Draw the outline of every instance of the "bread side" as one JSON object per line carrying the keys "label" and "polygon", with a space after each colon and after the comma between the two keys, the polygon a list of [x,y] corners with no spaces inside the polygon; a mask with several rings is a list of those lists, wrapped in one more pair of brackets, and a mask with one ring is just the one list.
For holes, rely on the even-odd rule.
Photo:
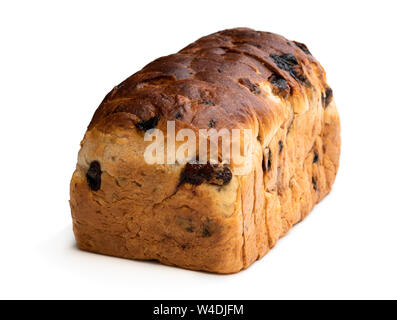
{"label": "bread side", "polygon": [[[74,231],[79,247],[84,250],[133,259],[152,260],[189,269],[223,273],[239,272],[260,258],[296,223],[305,217],[310,211],[330,190],[337,172],[340,148],[339,117],[322,68],[303,44],[291,42],[280,36],[246,29],[234,29],[217,33],[201,39],[176,54],[156,60],[112,90],[97,110],[82,142],[77,167],[71,182],[71,205]],[[230,165],[233,177],[226,185],[218,185],[204,182],[197,185],[180,182],[186,168],[183,164],[147,164],[142,156],[149,143],[142,140],[147,125],[166,131],[166,120],[175,120],[177,129],[186,127],[196,130],[213,126],[219,129],[250,128],[255,134],[251,142],[253,146],[252,170],[244,175],[236,175],[234,166]]]}

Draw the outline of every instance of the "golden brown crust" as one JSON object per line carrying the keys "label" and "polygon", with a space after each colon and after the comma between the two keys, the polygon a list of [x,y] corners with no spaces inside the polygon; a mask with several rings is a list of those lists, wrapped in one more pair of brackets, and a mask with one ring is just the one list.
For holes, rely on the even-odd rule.
{"label": "golden brown crust", "polygon": [[[325,72],[303,44],[290,41],[278,35],[246,29],[233,29],[216,33],[198,40],[176,54],[157,59],[113,89],[105,98],[94,115],[82,144],[76,169],[71,182],[71,206],[76,239],[80,249],[134,259],[152,259],[190,269],[222,273],[233,273],[245,268],[261,257],[296,223],[305,217],[316,203],[330,191],[337,172],[340,149],[339,118],[330,88],[326,83]],[[180,165],[148,165],[142,157],[148,143],[143,141],[142,131],[151,126],[165,130],[167,120],[175,120],[177,128],[188,127],[193,129],[250,128],[255,133],[252,171],[243,176],[235,175],[227,185],[179,183],[184,167]],[[100,189],[91,188],[99,181],[87,181],[87,171],[95,175],[97,168],[91,166],[94,161],[100,162],[101,172]]]}
{"label": "golden brown crust", "polygon": [[[323,69],[311,55],[306,53],[295,43],[275,34],[239,28],[220,32],[200,39],[178,53],[157,59],[117,86],[108,94],[98,109],[88,129],[91,129],[111,114],[126,112],[135,115],[138,121],[147,120],[155,116],[184,123],[197,128],[208,128],[211,120],[216,124],[216,128],[228,128],[251,127],[254,120],[260,123],[260,135],[265,136],[285,118],[285,113],[272,106],[259,84],[273,80],[272,89],[279,91],[277,80],[286,82],[285,95],[293,94],[295,100],[302,100],[308,93],[307,88],[313,86],[325,93],[326,88]],[[290,65],[289,57],[297,60]]]}

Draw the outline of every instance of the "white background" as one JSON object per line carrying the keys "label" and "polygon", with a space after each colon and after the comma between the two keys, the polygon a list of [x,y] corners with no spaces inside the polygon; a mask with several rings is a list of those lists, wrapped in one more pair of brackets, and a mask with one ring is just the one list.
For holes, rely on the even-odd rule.
{"label": "white background", "polygon": [[[209,299],[344,298],[397,298],[397,183],[396,166],[397,86],[396,1],[251,1],[245,0],[229,1],[113,1],[3,1],[0,5],[0,135],[1,139],[0,210],[0,298],[120,298],[124,299],[203,298]],[[157,57],[173,53],[202,36],[222,29],[243,26],[277,33],[306,44],[326,69],[341,116],[343,145],[340,170],[332,193],[318,206],[306,220],[298,225],[264,258],[245,271],[232,276],[221,276],[172,268],[153,263],[130,261],[81,252],[75,246],[68,203],[69,182],[76,163],[79,144],[93,113],[107,92],[120,82]]]}

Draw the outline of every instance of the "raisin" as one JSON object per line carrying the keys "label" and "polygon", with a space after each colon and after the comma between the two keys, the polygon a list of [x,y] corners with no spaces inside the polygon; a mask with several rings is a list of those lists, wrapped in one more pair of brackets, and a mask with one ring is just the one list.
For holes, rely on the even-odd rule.
{"label": "raisin", "polygon": [[207,106],[215,106],[215,103],[211,101],[207,100],[203,100],[205,101],[200,101],[199,104],[203,104]]}
{"label": "raisin", "polygon": [[214,120],[210,120],[209,123],[208,127],[209,126],[211,128],[215,128],[216,124]]}
{"label": "raisin", "polygon": [[175,118],[179,120],[180,119],[182,118],[182,114],[179,112],[177,112],[175,116]]}
{"label": "raisin", "polygon": [[211,235],[211,233],[208,227],[209,226],[204,226],[203,228],[202,237],[210,237]]}
{"label": "raisin", "polygon": [[317,152],[314,152],[313,163],[317,163],[319,159],[319,156]]}
{"label": "raisin", "polygon": [[308,48],[307,47],[304,43],[299,43],[301,42],[294,41],[294,44],[305,53],[311,55],[312,55]]}
{"label": "raisin", "polygon": [[275,54],[271,54],[270,57],[274,60],[278,67],[279,67],[284,70],[288,71],[291,69],[291,65],[292,66],[298,65],[298,62],[295,56],[291,54],[284,54],[279,56]]}
{"label": "raisin", "polygon": [[313,177],[312,178],[312,184],[315,191],[318,191],[318,188],[316,179]]}
{"label": "raisin", "polygon": [[322,101],[324,109],[325,107],[326,109],[331,102],[333,97],[333,91],[332,89],[328,87],[325,92],[322,96]]}
{"label": "raisin", "polygon": [[269,151],[269,156],[267,162],[267,170],[270,171],[272,163],[271,164],[272,154],[270,148]]}
{"label": "raisin", "polygon": [[181,175],[180,180],[180,184],[189,183],[193,185],[200,185],[205,181],[205,177],[203,175],[203,165],[199,164],[192,164],[188,163],[185,168]]}
{"label": "raisin", "polygon": [[273,74],[270,78],[270,83],[274,86],[273,90],[272,90],[274,94],[278,95],[284,98],[286,98],[289,96],[290,88],[288,85],[286,80],[282,77],[276,74]]}
{"label": "raisin", "polygon": [[193,185],[200,185],[205,182],[212,184],[219,185],[226,185],[231,182],[232,176],[232,172],[228,167],[224,166],[220,166],[216,164],[212,164],[208,163],[206,164],[188,163],[185,168],[181,175],[180,181],[180,185],[185,183],[189,183]]}
{"label": "raisin", "polygon": [[278,143],[279,145],[279,153],[280,155],[283,150],[284,144],[283,146],[283,141],[280,140]]}
{"label": "raisin", "polygon": [[211,175],[211,179],[207,179],[208,182],[212,184],[220,185],[224,185],[229,183],[230,182],[232,178],[232,174],[231,170],[227,167],[222,167],[218,168],[218,167],[214,169],[214,173]]}
{"label": "raisin", "polygon": [[222,73],[222,70],[221,69],[217,69],[218,73]]}
{"label": "raisin", "polygon": [[240,80],[239,78],[239,83],[244,86],[248,88],[253,94],[259,94],[261,92],[259,86],[255,84],[252,83],[249,79],[245,78],[241,78]]}
{"label": "raisin", "polygon": [[264,172],[267,172],[271,170],[272,162],[272,153],[269,147],[268,146],[265,150],[262,162],[262,167]]}
{"label": "raisin", "polygon": [[270,56],[274,61],[279,68],[286,71],[296,80],[300,82],[304,85],[308,87],[310,86],[310,83],[307,78],[304,74],[302,68],[299,64],[298,61],[295,56],[291,54],[287,54],[281,55],[279,56],[275,54],[271,54]]}
{"label": "raisin", "polygon": [[92,162],[91,162],[90,166],[86,174],[86,179],[89,186],[91,190],[96,191],[100,190],[101,184],[101,175],[102,173],[101,169],[100,164],[98,161],[94,161]]}
{"label": "raisin", "polygon": [[140,130],[145,131],[155,128],[157,125],[159,120],[159,116],[155,116],[147,120],[144,120],[140,121],[134,125]]}

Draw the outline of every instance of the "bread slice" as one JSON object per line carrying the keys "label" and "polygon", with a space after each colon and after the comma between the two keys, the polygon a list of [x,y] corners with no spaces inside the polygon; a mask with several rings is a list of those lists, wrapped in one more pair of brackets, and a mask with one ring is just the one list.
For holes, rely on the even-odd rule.
{"label": "bread slice", "polygon": [[[164,264],[218,273],[234,273],[246,268],[265,255],[292,226],[303,219],[321,199],[329,193],[338,169],[340,149],[340,127],[338,113],[323,69],[304,44],[288,40],[276,34],[240,28],[219,32],[200,39],[176,54],[157,59],[113,89],[105,98],[97,110],[82,141],[77,166],[71,181],[71,206],[74,232],[78,246],[84,250],[131,259],[157,260]],[[143,140],[147,131],[154,128],[167,133],[167,121],[175,121],[176,129],[189,128],[196,132],[200,129],[249,129],[254,133],[249,141],[252,151],[247,172],[239,175],[237,165],[188,164],[180,163],[149,164],[143,155],[152,142]]]}

